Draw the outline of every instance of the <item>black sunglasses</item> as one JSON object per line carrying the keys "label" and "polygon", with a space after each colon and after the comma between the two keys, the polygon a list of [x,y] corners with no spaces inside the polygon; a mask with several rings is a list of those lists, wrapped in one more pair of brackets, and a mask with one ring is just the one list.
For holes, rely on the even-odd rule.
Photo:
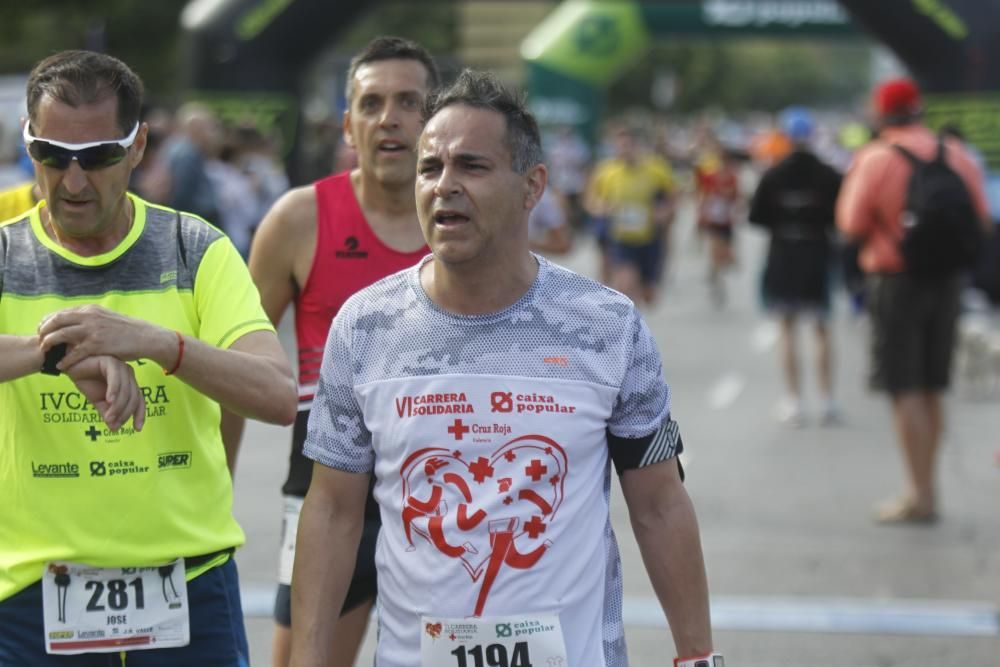
{"label": "black sunglasses", "polygon": [[115,165],[124,159],[130,146],[134,143],[139,127],[138,121],[128,136],[123,139],[74,144],[39,138],[30,134],[29,123],[25,122],[23,132],[23,138],[29,154],[35,160],[44,166],[62,170],[67,170],[72,160],[76,160],[81,168],[86,171],[103,169]]}

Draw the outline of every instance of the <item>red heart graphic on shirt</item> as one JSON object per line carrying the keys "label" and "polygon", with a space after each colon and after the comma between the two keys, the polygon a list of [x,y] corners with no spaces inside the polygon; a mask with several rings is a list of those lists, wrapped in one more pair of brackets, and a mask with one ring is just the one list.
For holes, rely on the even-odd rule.
{"label": "red heart graphic on shirt", "polygon": [[528,570],[540,559],[551,544],[544,535],[562,503],[568,460],[564,449],[549,437],[530,435],[513,439],[487,455],[469,455],[464,451],[435,447],[421,449],[410,456],[402,467],[404,502],[402,517],[406,537],[411,549],[415,548],[413,534],[417,534],[447,556],[460,560],[473,581],[482,581],[474,615],[481,616],[491,588],[502,565]]}

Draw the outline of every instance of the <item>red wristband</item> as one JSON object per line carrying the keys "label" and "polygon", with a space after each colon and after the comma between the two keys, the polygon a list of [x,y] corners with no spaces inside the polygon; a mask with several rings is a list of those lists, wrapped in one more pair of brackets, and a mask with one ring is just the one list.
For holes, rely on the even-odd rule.
{"label": "red wristband", "polygon": [[178,341],[178,354],[175,363],[171,369],[169,370],[164,369],[164,374],[169,376],[177,372],[181,365],[183,358],[185,345],[183,336],[179,331],[175,331]]}

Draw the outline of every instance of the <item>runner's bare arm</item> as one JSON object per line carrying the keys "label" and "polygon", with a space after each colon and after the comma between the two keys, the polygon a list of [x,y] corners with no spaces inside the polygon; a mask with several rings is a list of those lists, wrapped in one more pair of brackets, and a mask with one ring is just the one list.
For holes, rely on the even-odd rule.
{"label": "runner's bare arm", "polygon": [[[131,368],[116,359],[107,357],[94,357],[67,369],[67,375],[94,406],[110,429],[116,430],[131,418],[135,416],[135,428],[141,429],[145,416],[143,399]],[[0,335],[0,382],[14,380],[40,371],[43,364],[44,356],[37,336]]]}
{"label": "runner's bare arm", "polygon": [[648,575],[669,622],[678,656],[706,655],[712,652],[712,643],[707,582],[696,517],[693,506],[681,480],[676,457],[649,466],[628,470],[620,478],[633,529]]}
{"label": "runner's bare arm", "polygon": [[26,336],[0,335],[0,383],[22,377],[38,371],[41,367],[43,362],[43,356],[37,336]]}
{"label": "runner's bare arm", "polygon": [[[248,264],[251,276],[260,294],[262,306],[276,329],[300,286],[296,275],[297,269],[307,276],[311,265],[312,253],[315,247],[315,227],[315,197],[312,185],[289,191],[279,198],[264,217],[254,236],[249,255]],[[246,419],[238,414],[223,408],[220,426],[230,472],[234,475]],[[301,260],[307,254],[310,264],[303,268]]]}
{"label": "runner's bare arm", "polygon": [[329,664],[330,636],[346,595],[354,567],[363,526],[363,519],[369,481],[369,475],[344,472],[316,463],[314,467],[312,481],[301,511],[298,529],[292,585],[292,648],[291,667],[324,667]]}
{"label": "runner's bare arm", "polygon": [[311,185],[289,191],[276,202],[264,217],[254,237],[248,261],[249,270],[261,296],[261,302],[272,323],[277,327],[295,295],[304,285],[311,267],[316,244],[316,217],[317,213],[315,191]]}
{"label": "runner's bare arm", "polygon": [[45,319],[39,329],[43,351],[61,343],[69,343],[69,351],[59,367],[66,368],[89,356],[108,355],[127,361],[149,359],[226,408],[245,416],[272,423],[291,424],[295,417],[297,400],[293,375],[276,335],[270,331],[254,331],[241,336],[227,349],[217,348],[189,335],[180,339],[177,332],[143,320],[135,319],[96,305],[61,310]]}
{"label": "runner's bare arm", "polygon": [[[228,350],[221,350],[192,337],[186,337],[184,358],[175,375],[196,389],[220,403],[223,408],[246,417],[270,423],[289,425],[294,422],[297,406],[295,381],[286,356],[275,334],[270,331],[256,331],[244,335],[233,343]],[[177,349],[176,344],[170,349],[176,357]]]}
{"label": "runner's bare arm", "polygon": [[878,210],[880,187],[888,159],[885,153],[892,149],[873,145],[862,148],[855,156],[843,179],[835,209],[835,217],[836,225],[842,234],[849,240],[859,241],[868,236],[880,221]]}

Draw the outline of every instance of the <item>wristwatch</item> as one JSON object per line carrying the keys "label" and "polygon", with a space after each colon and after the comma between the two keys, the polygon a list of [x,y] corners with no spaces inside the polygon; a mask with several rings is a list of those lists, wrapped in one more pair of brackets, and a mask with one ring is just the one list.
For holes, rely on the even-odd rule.
{"label": "wristwatch", "polygon": [[702,656],[681,659],[675,658],[674,663],[674,667],[725,667],[723,654],[714,653]]}
{"label": "wristwatch", "polygon": [[67,350],[67,343],[62,343],[53,346],[45,353],[43,363],[40,369],[41,373],[49,375],[58,376],[61,372],[56,365],[66,356]]}

